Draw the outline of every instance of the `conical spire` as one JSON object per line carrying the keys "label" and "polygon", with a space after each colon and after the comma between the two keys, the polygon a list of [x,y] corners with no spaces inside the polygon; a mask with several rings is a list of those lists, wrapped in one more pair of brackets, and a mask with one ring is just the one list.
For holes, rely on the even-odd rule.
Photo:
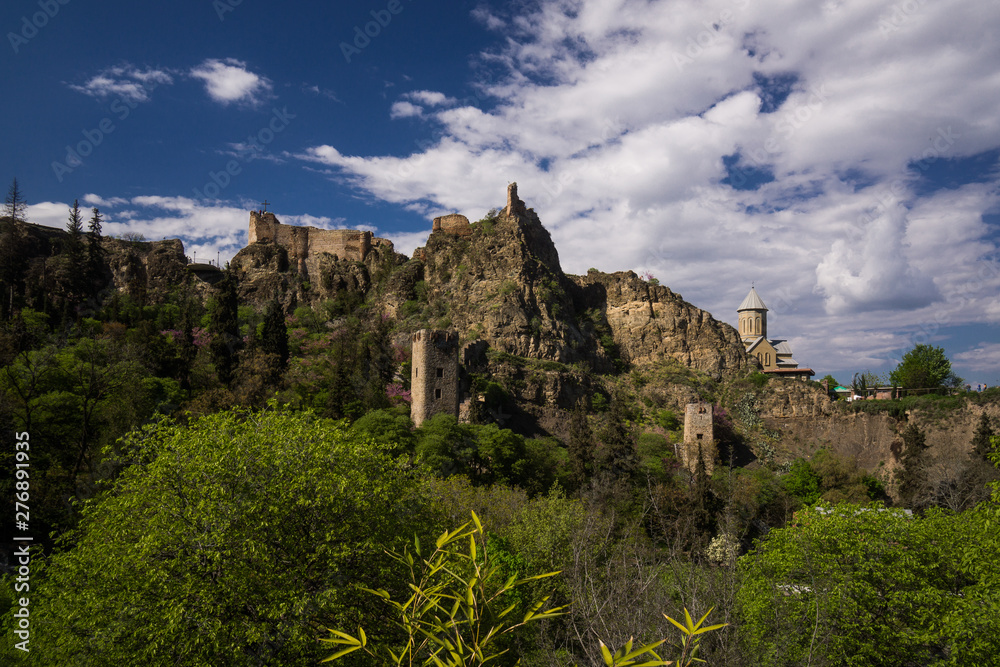
{"label": "conical spire", "polygon": [[753,287],[751,287],[751,290],[738,308],[738,312],[748,310],[758,310],[767,311],[768,309]]}

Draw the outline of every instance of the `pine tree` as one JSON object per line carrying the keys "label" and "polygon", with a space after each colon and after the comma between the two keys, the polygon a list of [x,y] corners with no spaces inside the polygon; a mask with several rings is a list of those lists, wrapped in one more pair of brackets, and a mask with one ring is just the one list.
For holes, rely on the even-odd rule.
{"label": "pine tree", "polygon": [[81,278],[85,273],[83,238],[83,223],[77,199],[69,210],[69,217],[66,229],[69,235],[66,247],[68,262],[68,279],[67,290],[71,298],[77,295],[82,282]]}
{"label": "pine tree", "polygon": [[27,205],[16,178],[14,178],[9,188],[5,205],[5,216],[10,218],[13,223],[26,223],[26,217],[25,219]]}
{"label": "pine tree", "polygon": [[13,316],[16,294],[23,294],[23,284],[27,266],[27,255],[25,250],[27,245],[26,210],[27,206],[18,183],[15,177],[9,189],[4,209],[5,219],[0,227],[0,283],[2,283],[2,294],[0,294],[5,314],[8,319]]}
{"label": "pine tree", "polygon": [[92,216],[89,222],[87,236],[87,272],[92,282],[99,280],[103,273],[104,267],[104,250],[102,244],[102,224],[103,218],[97,207],[92,208]]}

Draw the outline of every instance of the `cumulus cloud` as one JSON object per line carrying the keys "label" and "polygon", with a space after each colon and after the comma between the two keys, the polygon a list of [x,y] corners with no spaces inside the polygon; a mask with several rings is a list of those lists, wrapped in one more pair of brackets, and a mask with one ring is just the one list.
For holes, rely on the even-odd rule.
{"label": "cumulus cloud", "polygon": [[204,82],[206,91],[213,100],[222,104],[228,104],[236,102],[252,104],[269,96],[273,87],[270,79],[249,70],[245,62],[232,58],[220,59],[208,59],[190,70],[189,75]]}
{"label": "cumulus cloud", "polygon": [[408,101],[397,101],[392,106],[390,112],[390,117],[394,119],[401,118],[422,116],[423,108]]}
{"label": "cumulus cloud", "polygon": [[160,85],[167,85],[173,83],[173,77],[168,70],[151,68],[141,69],[133,65],[125,64],[108,68],[95,75],[83,84],[70,84],[71,89],[99,99],[118,97],[129,102],[147,102],[153,89]]}

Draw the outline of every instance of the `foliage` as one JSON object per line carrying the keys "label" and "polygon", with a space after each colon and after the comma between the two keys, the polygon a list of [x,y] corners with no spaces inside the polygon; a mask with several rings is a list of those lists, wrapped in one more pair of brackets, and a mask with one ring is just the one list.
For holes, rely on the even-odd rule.
{"label": "foliage", "polygon": [[962,379],[955,375],[952,371],[951,363],[946,356],[943,348],[933,346],[925,344],[919,344],[903,355],[902,359],[890,376],[891,381],[894,386],[900,386],[907,389],[954,387],[961,385]]}
{"label": "foliage", "polygon": [[479,425],[458,423],[452,415],[438,414],[424,421],[416,434],[416,446],[417,460],[444,477],[456,474],[466,474],[474,484],[488,484],[497,483],[510,484],[521,483],[529,470],[524,437],[507,429],[501,429],[495,424]]}
{"label": "foliage", "polygon": [[318,626],[354,624],[366,611],[369,601],[346,582],[392,580],[395,564],[383,551],[427,519],[413,491],[412,475],[399,467],[379,444],[348,434],[341,426],[308,413],[291,414],[275,410],[250,413],[229,411],[194,420],[187,426],[161,421],[131,435],[123,446],[122,457],[132,463],[102,499],[87,506],[79,530],[47,564],[44,579],[32,578],[32,665],[104,664],[265,665],[315,664],[324,654],[314,637]]}
{"label": "foliage", "polygon": [[788,472],[782,480],[785,490],[800,501],[804,505],[811,505],[819,500],[821,493],[820,485],[822,480],[806,459],[796,459],[792,464]]}
{"label": "foliage", "polygon": [[518,604],[509,604],[514,590],[531,581],[554,576],[559,572],[550,572],[519,579],[515,573],[503,579],[494,554],[485,539],[485,532],[477,515],[472,512],[473,521],[438,536],[433,551],[424,558],[419,538],[414,538],[413,551],[389,554],[409,571],[409,596],[404,602],[396,601],[387,590],[361,589],[384,600],[389,607],[391,623],[402,630],[405,640],[401,645],[390,646],[384,643],[370,643],[363,628],[359,627],[357,637],[327,627],[332,636],[320,641],[344,648],[322,661],[333,661],[360,650],[376,659],[379,664],[412,665],[417,664],[444,667],[478,666],[501,658],[509,649],[499,648],[506,636],[529,623],[561,615],[563,607],[546,607],[548,596],[540,598],[519,620],[512,615]]}
{"label": "foliage", "polygon": [[951,665],[976,665],[991,661],[998,648],[998,582],[994,574],[998,560],[986,527],[987,513],[982,511],[953,515],[934,509],[921,518],[883,507],[882,503],[823,505],[799,513],[796,526],[771,531],[753,552],[739,559],[743,582],[738,594],[745,651],[760,665],[844,665],[848,666]]}
{"label": "foliage", "polygon": [[[662,615],[682,633],[682,639],[680,647],[680,655],[676,661],[663,661],[653,650],[668,640],[666,639],[634,649],[631,638],[623,648],[617,650],[614,654],[601,642],[602,656],[607,667],[624,667],[633,665],[637,667],[650,666],[663,666],[676,665],[680,667],[686,667],[695,662],[705,662],[696,657],[700,647],[701,634],[727,627],[727,623],[703,627],[703,624],[713,609],[709,609],[696,624],[685,607],[685,623],[683,624],[664,614]],[[646,654],[653,656],[655,660],[644,659],[641,663],[633,659]]]}

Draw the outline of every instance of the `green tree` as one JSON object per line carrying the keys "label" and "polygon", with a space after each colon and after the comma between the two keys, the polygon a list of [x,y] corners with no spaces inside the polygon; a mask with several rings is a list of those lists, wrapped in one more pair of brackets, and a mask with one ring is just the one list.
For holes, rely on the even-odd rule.
{"label": "green tree", "polygon": [[823,504],[799,514],[797,526],[772,530],[762,544],[738,561],[743,579],[738,592],[738,610],[742,620],[741,634],[746,654],[754,656],[754,664],[766,667],[800,665],[877,667],[967,665],[989,664],[1000,649],[999,588],[995,574],[997,559],[984,511],[953,515],[934,509],[921,518],[876,503],[863,505],[844,503],[834,506]]}
{"label": "green tree", "polygon": [[582,487],[593,473],[594,458],[593,453],[593,436],[586,413],[583,409],[582,403],[578,403],[570,419],[569,430],[568,453],[569,477],[574,487]]}
{"label": "green tree", "polygon": [[951,364],[942,348],[924,344],[918,344],[911,350],[905,353],[896,369],[890,375],[890,379],[893,385],[909,389],[934,389],[959,386],[963,380],[952,372]]}
{"label": "green tree", "polygon": [[227,386],[232,383],[237,365],[240,343],[238,313],[237,280],[232,271],[227,269],[222,280],[215,287],[215,297],[211,304],[209,312],[210,318],[209,332],[211,336],[209,347],[210,356],[220,382]]}
{"label": "green tree", "polygon": [[902,505],[912,507],[922,502],[924,494],[927,490],[927,465],[925,453],[927,446],[924,433],[915,424],[910,423],[902,435],[902,452],[900,458],[901,468],[897,473],[898,491]]}
{"label": "green tree", "polygon": [[793,462],[788,473],[782,479],[783,486],[788,493],[796,498],[804,505],[811,505],[819,500],[821,493],[821,478],[806,460],[800,458]]}
{"label": "green tree", "polygon": [[289,357],[288,336],[284,310],[275,298],[268,304],[261,330],[260,343],[261,348],[264,352],[277,355],[282,368],[287,367]]}
{"label": "green tree", "polygon": [[64,287],[67,306],[79,298],[84,278],[86,274],[86,268],[83,239],[83,223],[79,206],[78,200],[74,200],[74,204],[69,210],[69,217],[66,229],[69,235],[67,239],[65,252],[66,254]]}
{"label": "green tree", "polygon": [[78,531],[47,564],[44,579],[32,580],[32,641],[29,665],[315,665],[327,653],[315,640],[320,626],[354,627],[362,617],[371,620],[371,599],[348,583],[380,582],[397,596],[404,590],[391,584],[402,575],[385,551],[429,521],[413,491],[415,480],[376,443],[349,435],[342,426],[309,413],[292,414],[276,409],[256,413],[227,411],[191,421],[187,426],[161,421],[131,435],[121,454],[132,462],[109,492],[87,507]]}

